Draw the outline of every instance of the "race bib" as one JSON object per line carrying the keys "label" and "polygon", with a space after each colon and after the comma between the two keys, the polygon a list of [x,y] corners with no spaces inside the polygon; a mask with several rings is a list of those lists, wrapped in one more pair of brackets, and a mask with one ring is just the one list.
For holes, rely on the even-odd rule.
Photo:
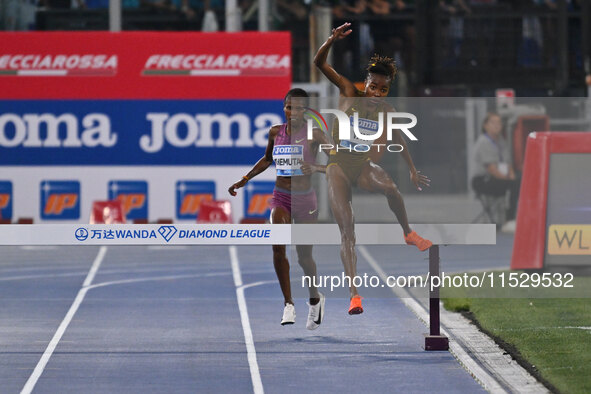
{"label": "race bib", "polygon": [[297,176],[304,175],[301,169],[301,167],[304,161],[304,147],[301,145],[276,145],[273,150],[273,158],[276,164],[277,176]]}
{"label": "race bib", "polygon": [[[365,140],[358,138],[354,131],[354,116],[350,116],[351,138],[347,140],[345,139],[341,140],[339,144],[340,146],[353,149],[358,145],[362,145],[367,147],[366,151],[369,150],[369,145],[371,145],[374,140]],[[379,122],[373,120],[362,118],[358,118],[358,129],[359,133],[365,136],[373,136],[377,134],[379,130]],[[358,149],[355,151],[363,151]]]}

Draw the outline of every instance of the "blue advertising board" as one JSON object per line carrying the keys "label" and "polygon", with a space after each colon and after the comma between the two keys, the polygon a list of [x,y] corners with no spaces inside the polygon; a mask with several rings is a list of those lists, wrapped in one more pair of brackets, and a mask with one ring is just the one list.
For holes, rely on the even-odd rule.
{"label": "blue advertising board", "polygon": [[22,100],[0,100],[0,165],[222,165],[243,165],[255,163],[264,153],[269,129],[272,125],[284,122],[281,100]]}

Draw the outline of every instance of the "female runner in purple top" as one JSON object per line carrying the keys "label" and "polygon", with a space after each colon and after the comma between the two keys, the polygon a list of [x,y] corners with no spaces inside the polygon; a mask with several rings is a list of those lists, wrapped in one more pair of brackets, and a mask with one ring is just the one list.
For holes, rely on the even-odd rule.
{"label": "female runner in purple top", "polygon": [[[269,133],[265,154],[242,179],[232,185],[228,190],[233,197],[237,194],[235,190],[245,186],[248,181],[268,168],[274,159],[276,163],[277,176],[271,204],[271,223],[276,224],[305,223],[315,223],[318,215],[316,196],[311,184],[311,174],[315,172],[325,172],[325,167],[314,163],[319,144],[330,144],[328,138],[320,129],[313,129],[313,140],[307,140],[307,127],[304,115],[308,94],[303,89],[292,89],[286,95],[284,101],[284,111],[287,123],[272,126]],[[281,324],[286,325],[295,323],[295,310],[291,294],[289,267],[285,245],[273,245],[273,262],[284,298],[284,310]],[[312,285],[309,289],[310,299],[307,329],[316,329],[322,321],[325,297]],[[312,256],[312,245],[296,245],[299,264],[308,278],[316,278],[316,264]]]}

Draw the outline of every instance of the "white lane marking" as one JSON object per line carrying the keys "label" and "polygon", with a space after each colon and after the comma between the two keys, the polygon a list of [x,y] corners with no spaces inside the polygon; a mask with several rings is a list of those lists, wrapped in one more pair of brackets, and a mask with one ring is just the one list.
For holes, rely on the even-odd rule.
{"label": "white lane marking", "polygon": [[216,272],[218,273],[195,274],[175,275],[152,277],[131,279],[114,281],[99,283],[89,286],[88,285],[88,290],[106,286],[136,283],[151,281],[169,280],[202,277],[209,277],[230,275],[230,272]]}
{"label": "white lane marking", "polygon": [[99,251],[83,284],[74,301],[50,342],[34,370],[22,389],[21,394],[27,394],[31,393],[44,370],[49,360],[68,326],[84,298],[88,289],[88,287],[92,282],[96,273],[102,262],[107,251],[107,246],[102,246]]}
{"label": "white lane marking", "polygon": [[[167,280],[204,277],[219,276],[230,275],[230,272],[218,272],[216,273],[200,273],[194,274],[172,275],[153,277],[119,280],[95,284],[90,286],[89,289],[106,286],[140,282],[149,281]],[[17,276],[5,278],[0,278],[0,282],[5,281],[14,281],[32,279],[65,277],[76,276],[80,276],[84,275],[84,272],[79,272],[77,273],[51,274],[39,275]],[[244,285],[245,288],[247,288],[264,284],[272,284],[276,281],[264,281],[262,282],[257,282],[252,284]],[[255,270],[247,272],[250,274],[267,273],[270,271],[267,270]],[[127,273],[133,271],[102,271],[103,274],[112,273]],[[148,272],[161,271],[163,270],[138,270],[138,272]],[[295,283],[296,279],[291,281]]]}
{"label": "white lane marking", "polygon": [[230,246],[229,251],[230,255],[234,281],[236,288],[237,299],[239,308],[242,326],[244,334],[247,351],[247,357],[249,365],[254,394],[263,394],[264,391],[257,361],[255,347],[251,329],[245,297],[243,284],[237,252],[236,246]]}
{"label": "white lane marking", "polygon": [[[240,286],[240,288],[245,289],[262,285],[270,284],[274,284],[278,282],[275,280],[270,280],[268,281],[260,281],[247,284]],[[297,281],[295,280],[291,280],[292,283],[294,283]]]}
{"label": "white lane marking", "polygon": [[92,266],[82,286],[85,287],[89,287],[92,282],[98,270],[107,251],[107,247],[103,246],[102,246]]}
{"label": "white lane marking", "polygon": [[[163,272],[178,271],[194,271],[201,270],[201,268],[168,268],[140,269],[134,268],[132,269],[113,269],[100,271],[104,275],[116,274],[135,273]],[[18,276],[0,277],[0,281],[12,281],[32,279],[61,277],[80,276],[85,274],[84,270],[79,272],[73,272],[57,274],[47,274],[25,275]],[[244,271],[250,274],[271,273],[274,271],[267,269],[262,269],[260,270],[254,270]],[[199,277],[200,275],[209,276],[211,273],[205,274],[184,274],[188,277]],[[224,272],[223,275],[230,275],[230,272]],[[79,268],[77,266],[71,268]],[[182,275],[178,275],[178,277],[182,277]],[[144,280],[141,277],[140,280]],[[135,282],[135,279],[131,280]],[[96,287],[94,284],[92,287]]]}
{"label": "white lane marking", "polygon": [[49,262],[41,265],[28,265],[25,267],[22,265],[28,263],[24,261],[16,264],[4,265],[0,265],[0,272],[24,272],[31,271],[54,270],[64,270],[68,269],[77,268],[80,266],[79,263],[71,264],[65,264],[53,265],[54,261]]}
{"label": "white lane marking", "polygon": [[[450,350],[460,362],[474,378],[478,382],[489,392],[502,393],[506,392],[493,376],[492,376],[484,369],[458,344],[452,340],[449,343]],[[424,307],[415,300],[407,290],[397,287],[389,287],[394,294],[426,325],[429,326],[429,314]],[[371,255],[365,246],[360,245],[358,249],[365,259],[376,272],[384,283],[387,283],[387,275],[376,260]],[[443,328],[440,329],[441,333],[451,339],[450,334]]]}
{"label": "white lane marking", "polygon": [[16,276],[4,278],[0,278],[0,281],[12,281],[32,279],[45,278],[69,277],[72,276],[80,276],[84,275],[84,272],[74,272],[74,273],[52,274],[29,275],[23,276]]}
{"label": "white lane marking", "polygon": [[243,285],[243,283],[237,254],[237,250],[235,246],[231,246],[230,245],[229,250],[231,261],[233,276],[234,282],[236,287],[239,287]]}

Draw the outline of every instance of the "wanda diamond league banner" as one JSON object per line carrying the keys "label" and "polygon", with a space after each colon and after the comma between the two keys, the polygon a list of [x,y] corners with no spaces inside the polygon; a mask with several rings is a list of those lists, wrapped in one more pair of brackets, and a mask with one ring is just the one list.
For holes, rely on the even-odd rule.
{"label": "wanda diamond league banner", "polygon": [[[289,33],[277,32],[212,33],[100,32],[49,32],[45,33],[0,33],[0,184],[10,191],[3,217],[32,217],[39,221],[64,220],[86,221],[93,200],[104,200],[118,196],[124,188],[113,189],[113,185],[143,185],[141,189],[143,205],[138,207],[128,204],[127,217],[150,220],[165,217],[181,220],[194,220],[200,204],[182,204],[177,195],[190,189],[189,185],[206,185],[209,198],[224,198],[230,180],[238,177],[264,154],[269,126],[283,122],[282,99],[291,86],[291,38]],[[62,185],[67,185],[68,202],[57,209],[47,206],[53,192],[59,193]],[[242,209],[249,201],[233,201],[236,217],[249,215]]]}

